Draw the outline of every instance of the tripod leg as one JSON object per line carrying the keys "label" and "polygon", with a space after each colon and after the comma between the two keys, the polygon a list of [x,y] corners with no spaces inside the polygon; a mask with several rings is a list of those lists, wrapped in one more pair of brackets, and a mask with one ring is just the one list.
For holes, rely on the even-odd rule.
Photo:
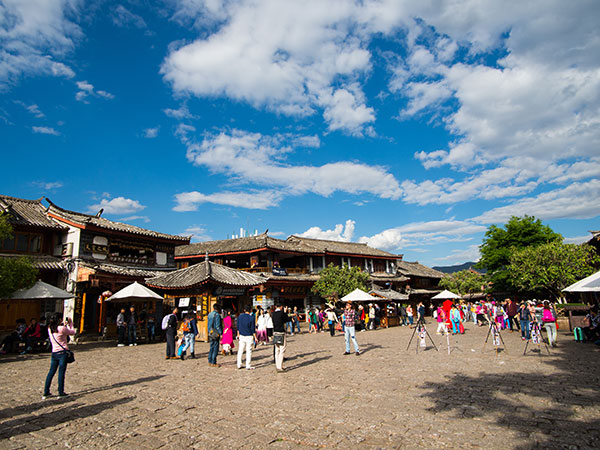
{"label": "tripod leg", "polygon": [[486,338],[484,342],[483,349],[485,349],[485,347],[488,341],[491,331],[491,329],[492,325],[490,324]]}
{"label": "tripod leg", "polygon": [[507,349],[501,334],[499,330],[498,329],[498,334],[503,345],[505,351],[507,352]]}
{"label": "tripod leg", "polygon": [[426,328],[424,328],[425,331],[427,336],[428,336],[432,344],[436,350],[437,351],[439,351],[432,338],[428,332]]}
{"label": "tripod leg", "polygon": [[524,355],[525,355],[528,347],[528,345],[530,341],[528,340],[527,339],[525,348],[523,354]]}
{"label": "tripod leg", "polygon": [[416,330],[416,326],[413,330],[413,331],[412,335],[410,339],[406,350],[408,351],[412,342],[413,339],[415,335]]}

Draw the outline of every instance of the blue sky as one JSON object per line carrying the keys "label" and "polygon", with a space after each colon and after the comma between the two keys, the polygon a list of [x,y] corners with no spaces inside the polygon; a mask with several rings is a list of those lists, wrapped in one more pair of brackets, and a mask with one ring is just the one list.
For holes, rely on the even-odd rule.
{"label": "blue sky", "polygon": [[280,237],[295,234],[331,239],[361,241],[430,265],[447,265],[476,259],[483,234],[490,224],[502,224],[512,215],[534,214],[574,243],[585,240],[589,230],[600,228],[600,31],[597,26],[600,5],[597,1],[464,2],[388,1],[264,1],[168,0],[162,1],[4,0],[0,5],[0,139],[3,165],[0,193],[33,199],[45,195],[64,208],[93,213],[102,207],[106,217],[173,234],[193,234],[195,240],[226,238],[243,227]]}

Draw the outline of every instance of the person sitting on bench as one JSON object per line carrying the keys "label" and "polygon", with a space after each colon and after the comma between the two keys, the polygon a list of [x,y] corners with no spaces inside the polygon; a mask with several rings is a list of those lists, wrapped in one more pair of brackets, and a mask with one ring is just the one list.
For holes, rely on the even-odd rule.
{"label": "person sitting on bench", "polygon": [[33,349],[33,346],[39,342],[42,338],[41,332],[41,328],[39,324],[35,318],[30,319],[30,325],[26,329],[23,334],[24,340],[25,338],[26,346],[25,350],[21,352],[22,355],[26,354]]}
{"label": "person sitting on bench", "polygon": [[600,340],[600,318],[597,313],[593,308],[585,318],[586,326],[582,327],[586,340],[590,342],[594,342]]}
{"label": "person sitting on bench", "polygon": [[2,347],[0,350],[0,354],[5,354],[13,350],[13,346],[15,342],[23,342],[23,334],[27,328],[25,319],[16,319],[16,328],[9,336],[5,337],[2,343]]}

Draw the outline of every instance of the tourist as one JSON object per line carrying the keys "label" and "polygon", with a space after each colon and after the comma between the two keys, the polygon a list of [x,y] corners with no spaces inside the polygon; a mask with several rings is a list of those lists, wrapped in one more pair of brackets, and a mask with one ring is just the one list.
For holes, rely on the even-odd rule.
{"label": "tourist", "polygon": [[273,335],[273,323],[271,313],[271,308],[268,308],[265,312],[266,327],[267,335],[267,342],[269,342]]}
{"label": "tourist", "polygon": [[136,338],[137,316],[134,306],[131,306],[129,316],[127,321],[128,329],[128,338],[129,346],[137,346]]}
{"label": "tourist", "polygon": [[148,342],[154,342],[155,340],[155,312],[152,312],[148,314],[147,321],[147,328]]}
{"label": "tourist", "polygon": [[450,319],[452,327],[452,334],[458,334],[460,331],[459,324],[460,326],[460,313],[456,305],[453,304],[450,311]]}
{"label": "tourist", "polygon": [[196,315],[194,313],[190,313],[190,321],[189,323],[192,336],[189,343],[190,357],[195,360],[195,341],[196,337],[199,333],[199,331],[197,325]]}
{"label": "tourist", "polygon": [[[228,309],[225,313],[225,317],[223,319],[223,335],[221,341],[222,347],[222,351],[223,355],[227,354],[231,355],[234,347],[233,328],[233,320],[231,315],[232,311]],[[266,328],[265,333],[266,335]]]}
{"label": "tourist", "polygon": [[256,326],[257,341],[261,343],[261,345],[265,345],[268,341],[266,325],[267,321],[266,315],[262,309],[258,311],[258,317],[257,321]]}
{"label": "tourist", "polygon": [[292,316],[292,336],[294,333],[296,327],[296,331],[299,335],[301,333],[299,315],[298,308],[294,306]]}
{"label": "tourist", "polygon": [[410,327],[412,326],[414,321],[414,317],[413,312],[412,305],[409,304],[406,308],[406,312],[408,320],[409,326]]}
{"label": "tourist", "polygon": [[333,308],[332,309],[331,307],[326,310],[327,320],[330,334],[331,338],[335,336],[335,327],[338,322],[338,319],[336,314]]}
{"label": "tourist", "polygon": [[520,330],[519,322],[517,318],[519,311],[519,307],[517,303],[512,298],[508,300],[507,312],[508,320],[511,332],[516,330]]}
{"label": "tourist", "polygon": [[543,305],[543,314],[542,318],[544,327],[547,333],[548,342],[551,347],[556,347],[557,343],[556,311],[553,306],[548,301],[544,301]]}
{"label": "tourist", "polygon": [[600,338],[600,317],[594,309],[590,309],[589,313],[585,316],[583,325],[582,329],[584,333],[586,341],[591,342],[597,343]]}
{"label": "tourist", "polygon": [[75,330],[71,318],[67,318],[62,324],[57,315],[50,322],[48,331],[52,348],[50,368],[46,378],[42,399],[46,399],[52,396],[50,389],[53,378],[58,368],[58,395],[60,399],[68,396],[64,389],[66,372],[69,354],[68,337],[75,334]]}
{"label": "tourist", "polygon": [[317,330],[317,324],[318,320],[316,315],[313,309],[310,309],[309,314],[309,321],[310,319],[309,326],[309,333],[315,332],[316,334]]}
{"label": "tourist", "polygon": [[493,302],[493,317],[495,321],[498,328],[500,329],[504,329],[504,310],[500,303],[496,304],[497,303]]}
{"label": "tourist", "polygon": [[345,351],[344,355],[350,355],[350,340],[352,340],[356,355],[359,356],[360,352],[358,344],[355,337],[356,311],[353,309],[352,302],[347,302],[346,307],[344,311],[344,330],[346,351]]}
{"label": "tourist", "polygon": [[374,330],[376,326],[376,321],[375,319],[376,315],[376,311],[374,306],[371,302],[368,306],[369,306],[369,314],[368,312],[369,320],[369,330]]}
{"label": "tourist", "polygon": [[399,307],[399,311],[401,322],[401,326],[406,326],[407,324],[407,312],[406,307],[402,304],[401,303]]}
{"label": "tourist", "polygon": [[436,334],[442,334],[446,332],[447,331],[446,324],[446,316],[444,311],[439,305],[436,310],[434,312],[434,318],[437,320],[438,324]]}
{"label": "tourist", "polygon": [[[285,323],[285,332],[291,334],[293,334],[292,323],[291,318],[290,321]],[[290,309],[288,306],[284,307],[283,312],[288,315],[289,318],[291,314]]]}
{"label": "tourist", "polygon": [[531,313],[526,303],[522,302],[519,307],[518,314],[520,322],[520,326],[522,338],[522,340],[530,340],[530,333]]}
{"label": "tourist", "polygon": [[424,323],[425,319],[425,307],[423,303],[424,302],[419,302],[419,304],[417,306],[417,323]]}
{"label": "tourist", "polygon": [[166,315],[163,319],[162,323],[162,327],[166,332],[166,359],[177,359],[175,352],[175,339],[177,332],[177,317],[178,309],[174,308],[171,313]]}
{"label": "tourist", "polygon": [[273,340],[274,344],[274,354],[276,367],[276,371],[279,373],[284,372],[283,363],[286,349],[287,339],[285,333],[285,324],[290,322],[291,320],[287,314],[282,309],[281,305],[278,305],[273,313],[273,324],[274,336]]}
{"label": "tourist", "polygon": [[190,344],[190,339],[192,336],[190,321],[191,319],[189,314],[186,314],[183,321],[182,321],[178,331],[178,335],[181,339],[180,344],[177,351],[177,356],[179,356],[181,360],[185,360],[185,351],[189,348]]}
{"label": "tourist", "polygon": [[41,330],[40,326],[35,318],[30,319],[30,325],[24,330],[22,337],[25,341],[27,347],[19,354],[23,355],[26,354],[33,349],[34,345],[41,340]]}
{"label": "tourist", "polygon": [[239,344],[237,359],[237,365],[238,369],[242,369],[242,359],[244,351],[246,351],[246,369],[251,370],[255,368],[251,366],[252,348],[255,338],[256,340],[255,327],[255,323],[250,313],[250,307],[245,305],[244,311],[238,318],[238,332],[237,332]]}
{"label": "tourist", "polygon": [[120,312],[117,316],[116,321],[117,330],[118,334],[118,342],[117,347],[121,347],[125,346],[126,328],[126,312],[125,308],[121,308]]}
{"label": "tourist", "polygon": [[9,335],[4,338],[2,342],[2,349],[0,350],[0,354],[5,354],[13,350],[13,346],[15,342],[21,342],[24,331],[27,329],[26,320],[22,318],[16,320],[16,327],[14,331]]}
{"label": "tourist", "polygon": [[[222,319],[219,313],[219,305],[215,303],[213,306],[213,311],[207,315],[207,328],[209,343],[208,364],[212,367],[221,367],[217,362],[217,358],[222,334],[223,336]],[[253,321],[252,317],[249,315],[249,320]]]}
{"label": "tourist", "polygon": [[[359,304],[358,311],[357,321],[355,325],[356,330],[360,329],[361,333],[366,331],[366,312],[362,304]],[[344,331],[343,328],[344,328],[343,323],[344,325],[343,319],[341,323],[342,327],[342,332]]]}

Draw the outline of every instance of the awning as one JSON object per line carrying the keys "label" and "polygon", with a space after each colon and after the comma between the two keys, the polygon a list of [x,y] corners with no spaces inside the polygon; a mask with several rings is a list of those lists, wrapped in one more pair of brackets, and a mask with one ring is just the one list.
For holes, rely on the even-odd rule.
{"label": "awning", "polygon": [[459,299],[462,298],[458,295],[451,292],[447,290],[445,290],[431,298],[434,299]]}
{"label": "awning", "polygon": [[600,271],[597,272],[571,285],[563,290],[565,292],[600,292]]}
{"label": "awning", "polygon": [[11,299],[64,299],[73,298],[75,295],[51,285],[40,280],[38,280],[31,288],[18,290],[11,295]]}
{"label": "awning", "polygon": [[365,301],[374,302],[379,300],[379,299],[370,295],[370,294],[357,288],[353,291],[340,299],[340,301],[345,302],[367,302]]}
{"label": "awning", "polygon": [[118,302],[125,302],[137,300],[145,300],[149,299],[162,300],[163,298],[148,288],[136,282],[135,282],[118,291],[105,301]]}

